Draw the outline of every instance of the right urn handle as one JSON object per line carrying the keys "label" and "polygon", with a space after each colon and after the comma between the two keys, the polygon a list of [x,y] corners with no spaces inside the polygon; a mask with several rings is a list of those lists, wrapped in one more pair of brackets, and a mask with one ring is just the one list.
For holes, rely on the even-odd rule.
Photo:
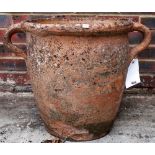
{"label": "right urn handle", "polygon": [[139,31],[143,33],[144,34],[144,38],[142,42],[138,45],[132,48],[130,52],[130,63],[132,60],[133,59],[142,51],[146,48],[148,48],[146,47],[150,44],[151,38],[151,32],[148,27],[145,26],[139,23],[133,23],[133,31]]}

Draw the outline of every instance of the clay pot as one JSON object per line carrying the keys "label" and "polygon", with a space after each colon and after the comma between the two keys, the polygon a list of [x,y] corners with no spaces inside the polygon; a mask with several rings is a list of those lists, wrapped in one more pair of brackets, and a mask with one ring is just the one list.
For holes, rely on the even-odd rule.
{"label": "clay pot", "polygon": [[[57,16],[50,19],[45,19],[26,21],[11,26],[6,33],[5,36],[4,44],[19,56],[23,57],[26,62],[28,72],[30,76],[33,90],[41,116],[50,133],[58,137],[76,141],[93,140],[106,135],[112,126],[118,111],[122,97],[128,66],[132,59],[139,53],[147,47],[151,39],[151,33],[149,29],[140,23],[134,23],[131,19],[111,18],[105,19],[99,16],[90,16],[86,17],[76,16]],[[11,43],[11,35],[21,31],[26,32],[27,40],[27,54]],[[140,44],[133,48],[129,48],[128,35],[130,31],[141,31],[144,35],[144,40]]]}

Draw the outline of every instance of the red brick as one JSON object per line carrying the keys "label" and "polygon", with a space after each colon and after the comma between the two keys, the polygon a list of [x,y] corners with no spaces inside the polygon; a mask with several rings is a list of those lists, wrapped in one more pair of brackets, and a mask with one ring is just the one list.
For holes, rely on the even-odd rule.
{"label": "red brick", "polygon": [[149,47],[151,48],[148,48],[141,52],[138,56],[138,58],[142,58],[145,59],[143,58],[151,59],[155,59],[155,46],[153,49],[153,47]]}
{"label": "red brick", "polygon": [[0,28],[4,28],[9,27],[12,23],[12,19],[10,15],[0,15]]}
{"label": "red brick", "polygon": [[0,70],[3,71],[26,71],[27,70],[26,67],[25,61],[22,59],[0,59]]}
{"label": "red brick", "polygon": [[154,74],[155,72],[155,61],[151,62],[153,61],[140,61],[139,65],[140,67],[140,73],[150,73]]}
{"label": "red brick", "polygon": [[28,19],[28,15],[14,15],[12,16],[13,22],[14,24],[15,22],[15,24],[20,22],[24,20],[27,20]]}
{"label": "red brick", "polygon": [[5,30],[1,30],[0,28],[0,42],[3,42],[3,38],[5,33]]}
{"label": "red brick", "polygon": [[152,35],[151,44],[155,44],[155,31],[152,31]]}
{"label": "red brick", "polygon": [[141,18],[141,23],[145,25],[151,29],[155,29],[155,17],[143,17],[145,18]]}
{"label": "red brick", "polygon": [[15,74],[11,73],[0,73],[0,77],[1,81],[3,81],[7,83],[7,81],[12,81],[17,85],[25,85],[30,84],[30,79],[27,73],[26,72],[24,73],[20,73],[20,72]]}
{"label": "red brick", "polygon": [[151,74],[153,75],[149,74],[151,75],[141,75],[141,79],[140,77],[141,81],[142,82],[138,85],[134,87],[150,88],[154,88],[155,86],[155,75]]}
{"label": "red brick", "polygon": [[23,85],[25,86],[21,85],[17,86],[19,85],[15,86],[12,92],[14,93],[23,92],[32,92],[32,88],[31,85]]}
{"label": "red brick", "polygon": [[[8,56],[8,57],[12,56],[16,56],[14,52],[13,52],[3,45],[0,45],[0,57],[4,57]],[[20,48],[26,53],[26,46],[24,45],[15,45]]]}

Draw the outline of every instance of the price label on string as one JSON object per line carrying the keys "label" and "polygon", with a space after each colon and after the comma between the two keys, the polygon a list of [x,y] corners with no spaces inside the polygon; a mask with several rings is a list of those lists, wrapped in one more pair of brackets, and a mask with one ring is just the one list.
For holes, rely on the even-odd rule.
{"label": "price label on string", "polygon": [[125,82],[126,88],[129,88],[141,82],[140,80],[139,67],[139,63],[138,59],[133,59],[128,68],[128,70],[126,80],[126,84]]}

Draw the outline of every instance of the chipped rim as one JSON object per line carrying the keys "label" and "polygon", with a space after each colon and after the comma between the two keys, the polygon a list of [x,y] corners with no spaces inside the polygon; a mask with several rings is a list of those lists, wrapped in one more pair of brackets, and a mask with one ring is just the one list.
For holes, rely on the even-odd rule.
{"label": "chipped rim", "polygon": [[60,16],[51,16],[51,18],[41,18],[29,20],[24,21],[22,24],[22,28],[30,32],[42,35],[49,35],[53,34],[58,35],[103,35],[108,33],[114,34],[123,33],[131,31],[133,26],[133,22],[131,18],[127,17],[126,18],[118,17],[114,17],[94,16],[76,16],[70,15],[62,16],[64,15]]}

